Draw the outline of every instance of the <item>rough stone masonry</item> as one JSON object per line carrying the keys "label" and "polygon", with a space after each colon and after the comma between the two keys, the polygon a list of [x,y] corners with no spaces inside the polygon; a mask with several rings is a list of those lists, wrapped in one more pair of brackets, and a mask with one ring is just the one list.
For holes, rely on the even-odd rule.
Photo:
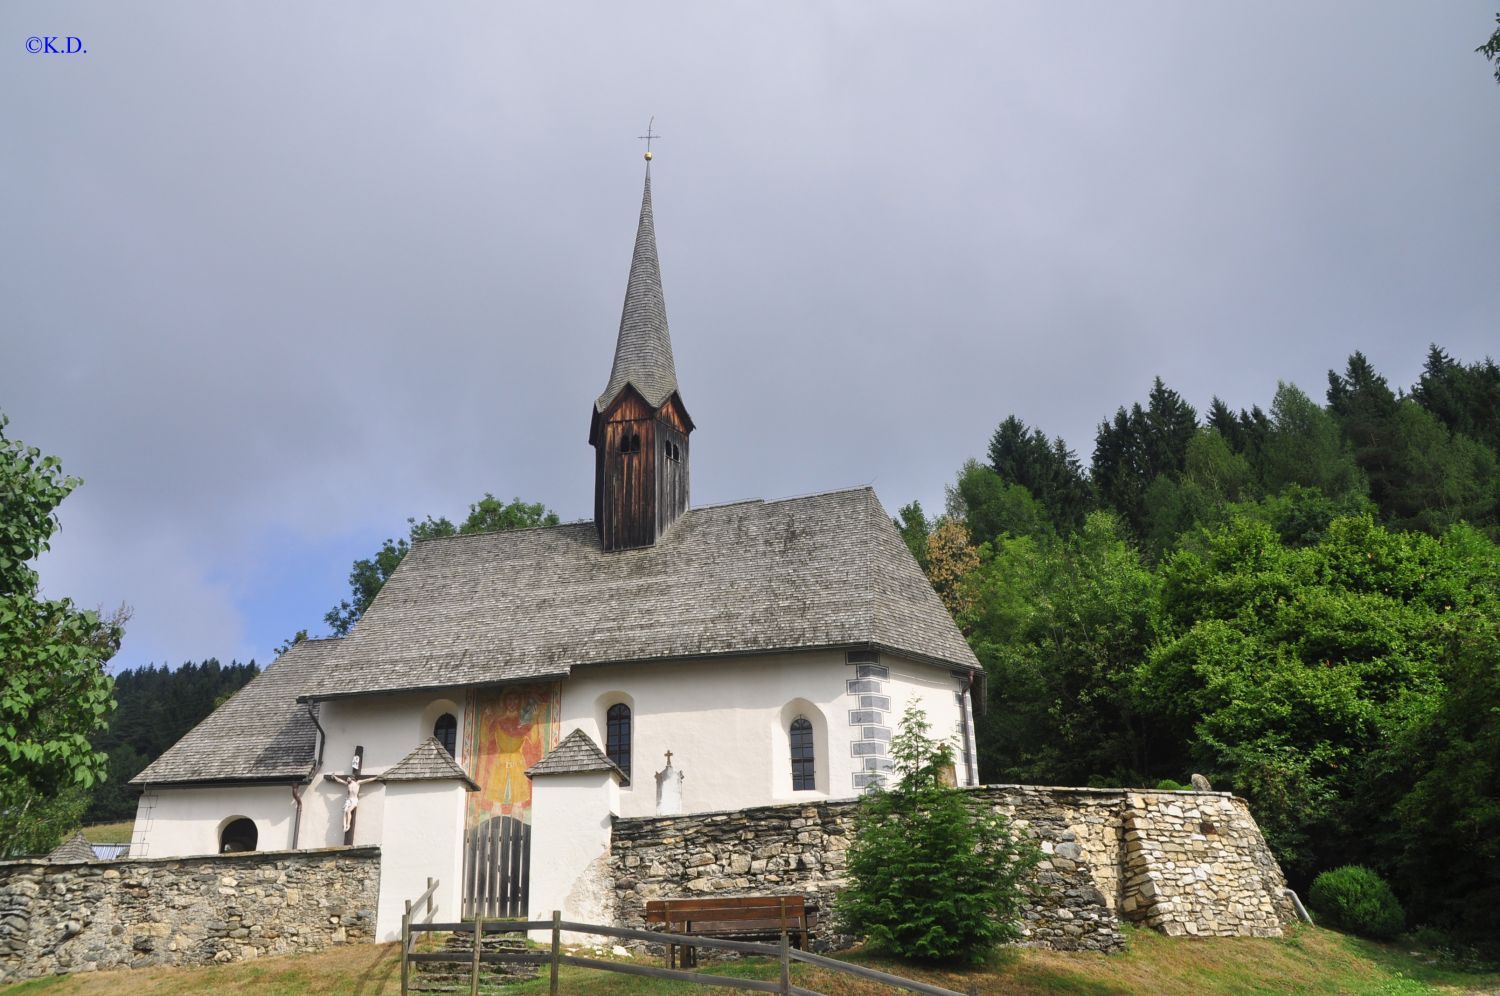
{"label": "rough stone masonry", "polygon": [[379,885],[379,848],[360,847],[299,851],[254,852],[186,858],[47,863],[38,861],[0,862],[0,983],[46,975],[120,967],[202,964],[324,948],[334,944],[373,940]]}
{"label": "rough stone masonry", "polygon": [[[1283,894],[1284,879],[1244,801],[1226,793],[1014,786],[990,786],[971,790],[1035,839],[1043,854],[1023,923],[1028,942],[1064,950],[1114,951],[1123,947],[1121,920],[1142,923],[1170,935],[1279,936],[1293,913]],[[620,819],[614,823],[610,867],[617,919],[625,925],[642,925],[646,899],[799,893],[826,915],[830,896],[842,883],[856,800],[668,817]]]}

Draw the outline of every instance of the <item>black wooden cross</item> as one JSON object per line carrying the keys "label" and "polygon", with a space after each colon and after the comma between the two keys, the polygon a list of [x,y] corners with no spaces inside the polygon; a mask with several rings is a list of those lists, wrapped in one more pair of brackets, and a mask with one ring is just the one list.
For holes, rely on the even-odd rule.
{"label": "black wooden cross", "polygon": [[348,794],[343,808],[344,824],[344,842],[345,846],[353,844],[355,819],[360,787],[363,781],[373,780],[378,776],[363,776],[359,775],[363,758],[363,746],[357,746],[352,761],[350,776],[333,773],[326,773],[324,778],[346,786]]}

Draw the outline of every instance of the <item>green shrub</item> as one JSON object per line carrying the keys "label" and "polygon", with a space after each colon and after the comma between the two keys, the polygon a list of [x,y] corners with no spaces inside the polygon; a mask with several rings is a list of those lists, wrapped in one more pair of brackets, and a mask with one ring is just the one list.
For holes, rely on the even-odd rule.
{"label": "green shrub", "polygon": [[1154,787],[1158,790],[1163,791],[1184,791],[1192,789],[1190,785],[1184,785],[1170,779],[1163,779]]}
{"label": "green shrub", "polygon": [[997,943],[1019,939],[1021,910],[1031,869],[1040,856],[1033,843],[1013,837],[1007,821],[971,793],[943,784],[943,775],[953,769],[953,747],[926,739],[928,725],[922,711],[909,707],[890,749],[898,779],[893,789],[876,788],[866,797],[856,818],[848,856],[848,883],[835,902],[842,931],[866,937],[872,947],[902,958],[925,961],[978,961]]}
{"label": "green shrub", "polygon": [[1323,872],[1316,877],[1309,892],[1309,904],[1317,916],[1327,925],[1366,937],[1385,939],[1393,937],[1403,929],[1405,917],[1403,909],[1388,885],[1377,873],[1363,866],[1350,865]]}

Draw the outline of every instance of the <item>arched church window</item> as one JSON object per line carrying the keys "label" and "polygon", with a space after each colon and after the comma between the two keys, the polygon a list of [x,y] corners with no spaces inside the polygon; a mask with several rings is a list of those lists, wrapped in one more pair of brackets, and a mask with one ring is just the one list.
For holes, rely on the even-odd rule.
{"label": "arched church window", "polygon": [[258,841],[258,833],[255,823],[250,819],[241,817],[231,820],[221,831],[219,851],[223,853],[255,851]]}
{"label": "arched church window", "polygon": [[621,770],[628,784],[631,768],[631,711],[628,705],[617,703],[609,708],[606,715],[606,754]]}
{"label": "arched church window", "polygon": [[445,713],[436,720],[432,734],[450,755],[456,757],[457,720],[452,714]]}
{"label": "arched church window", "polygon": [[816,789],[813,727],[809,720],[804,717],[798,717],[790,724],[790,742],[793,791]]}

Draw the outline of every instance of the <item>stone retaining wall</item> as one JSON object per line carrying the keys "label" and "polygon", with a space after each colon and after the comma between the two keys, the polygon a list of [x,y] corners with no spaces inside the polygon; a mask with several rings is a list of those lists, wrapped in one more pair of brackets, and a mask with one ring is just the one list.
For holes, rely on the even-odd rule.
{"label": "stone retaining wall", "polygon": [[[1021,786],[989,786],[973,790],[1035,840],[1043,852],[1033,898],[1023,913],[1028,942],[1066,950],[1116,950],[1123,946],[1121,916],[1171,934],[1278,936],[1291,914],[1280,894],[1285,882],[1245,803],[1225,793],[1167,792]],[[610,864],[617,921],[627,925],[642,924],[646,899],[798,892],[826,912],[830,896],[842,884],[856,801],[839,801],[680,816],[619,819],[614,822]]]}
{"label": "stone retaining wall", "polygon": [[183,858],[48,863],[37,861],[0,862],[0,983],[47,975],[119,967],[202,964],[324,948],[336,943],[373,941],[379,885],[380,850],[372,846],[301,851],[254,852]]}
{"label": "stone retaining wall", "polygon": [[1285,881],[1244,801],[1215,793],[1128,793],[1124,807],[1125,871],[1120,907],[1125,916],[1171,935],[1280,936],[1282,924],[1295,916],[1284,893]]}

